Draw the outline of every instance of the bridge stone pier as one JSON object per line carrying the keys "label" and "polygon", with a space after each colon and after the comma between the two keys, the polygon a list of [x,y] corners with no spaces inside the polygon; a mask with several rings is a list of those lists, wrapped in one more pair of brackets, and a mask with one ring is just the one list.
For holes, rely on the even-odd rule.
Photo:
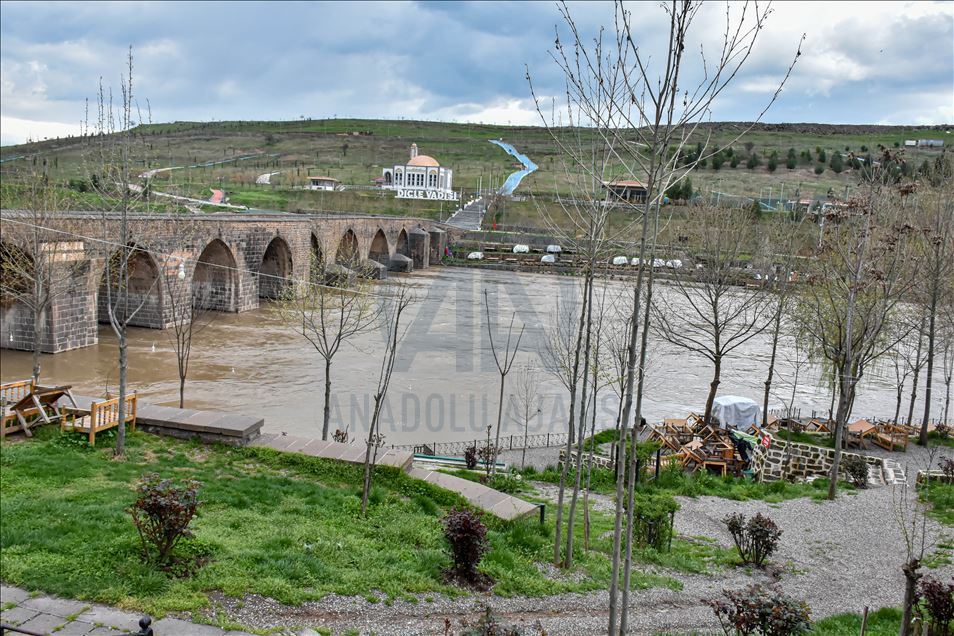
{"label": "bridge stone pier", "polygon": [[[345,267],[375,278],[386,278],[388,271],[413,271],[439,263],[453,229],[429,220],[398,217],[287,214],[230,214],[178,215],[143,214],[129,217],[130,246],[136,248],[130,262],[127,311],[132,314],[129,325],[159,329],[172,327],[176,311],[191,311],[191,298],[205,311],[240,312],[258,308],[261,299],[276,299],[291,280],[318,280],[329,266]],[[115,305],[115,265],[119,249],[119,218],[92,213],[63,212],[44,222],[55,231],[44,230],[39,258],[48,258],[54,288],[50,305],[40,318],[39,335],[43,352],[54,353],[98,343],[98,323],[109,322],[109,307]],[[5,261],[16,257],[34,262],[32,216],[15,210],[1,210],[3,293],[0,297],[0,348],[32,350],[34,338],[33,312],[29,304],[29,294],[10,294],[9,289],[29,290],[30,281]]]}

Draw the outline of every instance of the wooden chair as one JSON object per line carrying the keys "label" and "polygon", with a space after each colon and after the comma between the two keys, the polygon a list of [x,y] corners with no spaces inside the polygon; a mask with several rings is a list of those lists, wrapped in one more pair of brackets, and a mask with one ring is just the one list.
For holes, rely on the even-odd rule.
{"label": "wooden chair", "polygon": [[69,386],[49,387],[33,386],[31,390],[10,408],[19,423],[19,430],[22,430],[27,437],[32,437],[31,427],[39,423],[50,424],[61,421],[64,415],[59,404],[61,398],[66,397],[75,408],[76,404]]}
{"label": "wooden chair", "polygon": [[17,416],[12,407],[33,390],[34,386],[32,379],[0,384],[0,408],[2,408],[2,420],[0,420],[0,438],[17,431],[22,430],[22,427]]}
{"label": "wooden chair", "polygon": [[[111,399],[92,403],[89,410],[75,409],[68,409],[69,417],[61,420],[61,431],[68,431],[80,432],[88,435],[90,445],[95,446],[95,433],[119,426],[120,421],[119,416],[119,397]],[[124,420],[131,425],[131,430],[135,430],[137,411],[137,394],[134,393],[125,397],[126,406]]]}
{"label": "wooden chair", "polygon": [[890,424],[884,424],[877,426],[871,437],[874,444],[893,452],[896,447],[906,451],[909,438],[907,428]]}

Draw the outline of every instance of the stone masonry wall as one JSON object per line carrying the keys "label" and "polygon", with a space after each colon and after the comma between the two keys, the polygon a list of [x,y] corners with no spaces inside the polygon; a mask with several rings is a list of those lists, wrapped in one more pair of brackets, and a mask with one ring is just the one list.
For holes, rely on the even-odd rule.
{"label": "stone masonry wall", "polygon": [[[830,472],[833,463],[834,449],[806,444],[788,442],[775,438],[771,438],[771,444],[764,454],[761,466],[757,471],[762,481],[775,481],[789,478],[804,479],[810,476],[827,476]],[[881,458],[869,457],[855,453],[842,452],[842,459],[849,457],[863,457],[868,463],[881,467],[882,463]],[[842,472],[841,477],[847,479],[848,475]]]}

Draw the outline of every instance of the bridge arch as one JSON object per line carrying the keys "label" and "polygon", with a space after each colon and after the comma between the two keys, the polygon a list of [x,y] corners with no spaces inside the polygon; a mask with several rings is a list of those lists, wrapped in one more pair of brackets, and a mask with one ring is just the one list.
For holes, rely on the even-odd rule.
{"label": "bridge arch", "polygon": [[337,248],[335,260],[336,263],[345,267],[352,268],[356,267],[360,261],[360,256],[358,240],[353,230],[349,228],[344,234],[340,240]]}
{"label": "bridge arch", "polygon": [[395,253],[401,254],[408,257],[411,256],[409,245],[408,235],[406,229],[402,228],[398,235]]}
{"label": "bridge arch", "polygon": [[274,299],[280,297],[283,290],[290,280],[293,272],[293,262],[291,250],[288,244],[282,237],[277,236],[269,242],[263,255],[258,277],[259,287],[259,297]]}
{"label": "bridge arch", "polygon": [[312,281],[320,279],[324,268],[324,257],[320,242],[315,234],[311,232],[310,237],[309,262],[309,274]]}
{"label": "bridge arch", "polygon": [[111,304],[115,315],[119,320],[128,320],[128,325],[153,328],[164,328],[162,292],[159,267],[150,251],[141,245],[131,243],[127,264],[128,277],[127,292],[127,301],[124,307],[119,307],[117,297],[119,281],[119,271],[124,257],[122,250],[117,250],[108,257],[109,261],[103,265],[103,270],[100,278],[98,296],[98,321],[104,323],[109,323],[109,313]]}
{"label": "bridge arch", "polygon": [[379,228],[373,238],[369,251],[369,258],[387,267],[390,258],[390,246],[383,229]]}
{"label": "bridge arch", "polygon": [[194,299],[200,309],[233,312],[237,311],[238,272],[234,256],[230,248],[220,239],[213,239],[203,250],[197,260],[192,281]]}

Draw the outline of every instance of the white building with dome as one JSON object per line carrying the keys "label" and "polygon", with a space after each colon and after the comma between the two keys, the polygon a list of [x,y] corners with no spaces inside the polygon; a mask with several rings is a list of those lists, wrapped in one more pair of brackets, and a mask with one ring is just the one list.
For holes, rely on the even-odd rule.
{"label": "white building with dome", "polygon": [[419,154],[417,144],[411,144],[409,160],[404,165],[397,165],[383,170],[383,188],[395,190],[397,198],[428,199],[458,201],[458,193],[453,190],[453,170],[441,166],[437,160],[430,156]]}

